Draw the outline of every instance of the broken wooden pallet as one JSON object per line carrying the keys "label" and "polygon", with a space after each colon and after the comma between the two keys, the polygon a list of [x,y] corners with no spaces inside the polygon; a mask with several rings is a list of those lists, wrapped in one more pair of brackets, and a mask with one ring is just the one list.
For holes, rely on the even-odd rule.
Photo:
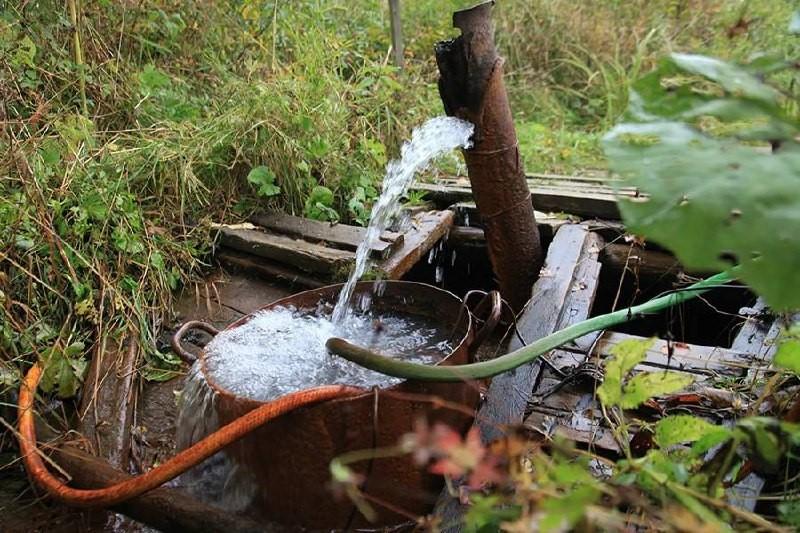
{"label": "broken wooden pallet", "polygon": [[[231,225],[217,225],[219,246],[218,257],[229,264],[281,278],[303,286],[319,286],[320,280],[334,281],[343,279],[352,268],[355,260],[355,250],[366,237],[365,228],[322,222],[288,215],[271,213],[253,216],[250,223]],[[372,243],[372,253],[376,268],[388,279],[399,279],[442,238],[447,234],[453,223],[453,211],[446,210],[414,213],[404,232],[385,232],[378,242]]]}

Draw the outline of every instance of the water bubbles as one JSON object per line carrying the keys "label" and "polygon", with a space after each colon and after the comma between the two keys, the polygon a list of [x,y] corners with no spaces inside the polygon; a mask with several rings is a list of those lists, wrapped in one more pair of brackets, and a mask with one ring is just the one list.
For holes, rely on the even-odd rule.
{"label": "water bubbles", "polygon": [[306,388],[330,384],[346,384],[365,387],[394,385],[401,380],[370,371],[338,357],[329,357],[325,344],[328,338],[337,336],[359,345],[374,349],[391,356],[418,363],[432,364],[451,352],[451,347],[445,340],[446,333],[428,325],[424,318],[392,313],[377,315],[364,310],[370,308],[372,293],[366,293],[356,302],[360,312],[351,313],[340,325],[335,325],[328,315],[309,314],[290,307],[281,307],[258,312],[245,324],[219,334],[205,347],[205,366],[208,376],[221,387],[237,395],[260,401],[267,401],[288,393]]}

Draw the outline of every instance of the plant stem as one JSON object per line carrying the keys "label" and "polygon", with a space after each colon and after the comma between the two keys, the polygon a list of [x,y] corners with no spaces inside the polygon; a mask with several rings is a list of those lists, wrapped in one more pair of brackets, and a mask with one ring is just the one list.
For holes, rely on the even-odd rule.
{"label": "plant stem", "polygon": [[642,304],[585,320],[533,342],[515,351],[492,360],[457,366],[432,366],[401,361],[389,357],[352,344],[340,338],[330,338],[325,345],[332,352],[363,367],[391,376],[424,381],[456,382],[464,380],[488,378],[514,369],[535,359],[568,342],[592,332],[605,329],[634,319],[644,315],[654,313],[691,299],[715,287],[736,279],[729,270],[707,278],[680,291],[656,298]]}
{"label": "plant stem", "polygon": [[77,0],[68,0],[68,4],[70,13],[70,18],[73,29],[73,39],[75,62],[78,67],[79,73],[79,89],[81,98],[83,115],[88,117],[88,109],[85,85],[85,75],[83,58],[79,28],[79,21],[77,4]]}

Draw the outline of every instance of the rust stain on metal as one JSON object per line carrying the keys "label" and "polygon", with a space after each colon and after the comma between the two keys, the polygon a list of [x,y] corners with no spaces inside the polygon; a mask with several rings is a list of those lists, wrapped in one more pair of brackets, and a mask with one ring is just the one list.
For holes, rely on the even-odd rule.
{"label": "rust stain on metal", "polygon": [[518,311],[527,301],[543,260],[541,245],[530,194],[521,161],[517,139],[503,78],[503,60],[496,51],[491,20],[491,10],[494,2],[487,2],[453,14],[454,25],[463,32],[458,38],[436,44],[436,57],[440,72],[439,89],[446,113],[472,122],[475,126],[472,148],[464,152],[474,198],[484,224],[490,258],[502,295]]}

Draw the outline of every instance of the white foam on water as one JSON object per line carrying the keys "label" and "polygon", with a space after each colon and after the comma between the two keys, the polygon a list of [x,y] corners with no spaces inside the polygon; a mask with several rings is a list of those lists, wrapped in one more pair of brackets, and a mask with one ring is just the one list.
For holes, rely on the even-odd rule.
{"label": "white foam on water", "polygon": [[390,226],[397,216],[401,206],[400,201],[412,183],[416,173],[426,168],[432,160],[459,147],[469,148],[475,125],[454,117],[439,116],[429,120],[413,131],[411,139],[402,146],[400,159],[391,161],[387,166],[381,194],[373,206],[364,241],[357,248],[354,268],[342,290],[332,316],[333,323],[339,325],[346,321],[352,312],[351,298],[356,284],[366,271],[369,265],[369,252],[372,246]]}
{"label": "white foam on water", "polygon": [[255,313],[251,319],[243,325],[221,332],[205,347],[206,376],[221,387],[237,395],[260,401],[267,401],[288,393],[310,387],[334,384],[344,384],[363,387],[384,387],[399,383],[399,379],[386,376],[363,368],[339,357],[331,357],[325,346],[327,339],[336,336],[365,347],[375,349],[387,355],[409,361],[427,364],[435,363],[451,351],[452,347],[441,331],[427,325],[422,319],[388,312],[377,316],[359,309],[370,309],[372,294],[366,293],[359,299],[357,311],[352,313],[344,325],[336,326],[327,315],[300,311],[291,307],[280,307]]}

